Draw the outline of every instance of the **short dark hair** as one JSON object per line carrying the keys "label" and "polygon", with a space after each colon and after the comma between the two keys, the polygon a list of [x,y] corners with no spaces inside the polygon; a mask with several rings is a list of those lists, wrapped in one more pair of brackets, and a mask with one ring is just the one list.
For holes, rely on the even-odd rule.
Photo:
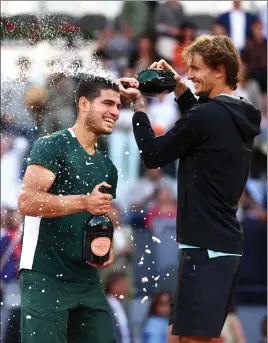
{"label": "short dark hair", "polygon": [[114,284],[118,282],[118,281],[122,279],[127,278],[127,274],[125,272],[117,271],[112,273],[111,273],[108,275],[106,280],[104,284],[105,293],[107,294],[111,293],[112,288]]}
{"label": "short dark hair", "polygon": [[104,49],[99,49],[94,52],[94,57],[97,59],[109,59],[109,55],[107,53]]}
{"label": "short dark hair", "polygon": [[30,58],[26,56],[22,56],[18,58],[16,62],[17,66],[29,68],[32,64],[32,62]]}
{"label": "short dark hair", "polygon": [[86,76],[88,77],[83,77],[79,82],[76,89],[75,94],[75,100],[77,108],[78,108],[79,100],[83,96],[91,102],[96,98],[100,96],[100,91],[103,89],[110,89],[115,91],[119,93],[119,87],[117,83],[111,79],[106,78],[98,76],[90,75]]}
{"label": "short dark hair", "polygon": [[251,27],[252,26],[257,23],[260,24],[262,24],[262,22],[260,18],[256,17],[254,17],[251,23]]}
{"label": "short dark hair", "polygon": [[183,30],[187,28],[189,28],[195,30],[196,30],[196,26],[193,22],[189,21],[186,21],[182,23],[180,27],[181,30]]}
{"label": "short dark hair", "polygon": [[169,296],[170,304],[172,299],[170,292],[164,290],[154,294],[152,298],[151,304],[149,309],[148,316],[158,315],[157,311],[157,307],[159,303],[161,297],[165,295]]}

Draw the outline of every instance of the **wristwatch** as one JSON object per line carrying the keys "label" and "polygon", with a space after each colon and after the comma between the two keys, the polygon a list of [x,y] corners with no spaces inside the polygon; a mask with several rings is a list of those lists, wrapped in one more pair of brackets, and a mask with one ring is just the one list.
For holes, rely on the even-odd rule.
{"label": "wristwatch", "polygon": [[144,107],[145,107],[145,105],[144,101],[142,97],[141,97],[137,99],[136,100],[135,102],[131,102],[130,105],[130,109],[134,111],[137,109],[135,108]]}

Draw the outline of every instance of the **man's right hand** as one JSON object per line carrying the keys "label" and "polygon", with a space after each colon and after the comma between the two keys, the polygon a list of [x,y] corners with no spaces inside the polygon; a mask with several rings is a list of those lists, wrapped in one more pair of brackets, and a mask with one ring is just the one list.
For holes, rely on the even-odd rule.
{"label": "man's right hand", "polygon": [[105,182],[103,182],[99,184],[95,186],[95,187],[90,195],[86,196],[85,209],[87,211],[94,215],[101,215],[106,214],[109,212],[112,199],[113,199],[112,195],[105,193],[100,192],[99,189],[102,186],[109,188],[113,187]]}
{"label": "man's right hand", "polygon": [[157,62],[154,62],[150,67],[150,69],[158,69],[169,70],[174,74],[174,78],[176,81],[176,87],[174,91],[174,94],[177,100],[187,89],[188,88],[183,79],[164,59],[162,59]]}

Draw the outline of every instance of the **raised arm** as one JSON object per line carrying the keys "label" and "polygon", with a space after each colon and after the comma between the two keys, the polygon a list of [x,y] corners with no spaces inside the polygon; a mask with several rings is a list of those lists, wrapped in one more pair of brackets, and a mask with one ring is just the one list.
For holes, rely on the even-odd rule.
{"label": "raised arm", "polygon": [[[146,114],[145,104],[140,93],[138,81],[132,78],[123,78],[118,80],[120,91],[122,95],[130,99],[134,106],[132,107],[135,111],[133,118],[133,129],[135,138],[145,165],[148,168],[156,168],[161,167],[177,159],[192,153],[205,138],[205,130],[202,130],[203,125],[202,118],[196,105],[197,101],[192,93],[183,80],[169,64],[163,59],[158,62],[154,62],[149,68],[168,69],[174,73],[174,77],[176,81],[176,86],[174,93],[177,102],[181,112],[181,118],[176,123],[174,127],[164,135],[160,137],[156,137]],[[130,87],[126,89],[122,86],[122,82],[127,82]]]}
{"label": "raised arm", "polygon": [[133,117],[133,129],[135,138],[145,165],[148,168],[156,168],[161,167],[179,158],[181,158],[194,152],[197,148],[206,138],[206,134],[203,128],[202,116],[195,108],[187,112],[176,122],[175,126],[164,135],[156,138],[149,120],[146,114],[142,112],[136,112]]}
{"label": "raised arm", "polygon": [[[134,135],[144,163],[147,168],[152,169],[164,166],[177,159],[192,154],[205,139],[206,141],[206,130],[202,113],[207,112],[204,107],[201,114],[198,106],[194,106],[189,110],[183,113],[182,117],[175,123],[175,126],[164,135],[159,137],[156,137],[146,113],[145,112],[145,106],[139,98],[137,101],[137,106],[132,122]],[[128,83],[132,83],[129,79]],[[129,87],[128,91],[132,91]]]}

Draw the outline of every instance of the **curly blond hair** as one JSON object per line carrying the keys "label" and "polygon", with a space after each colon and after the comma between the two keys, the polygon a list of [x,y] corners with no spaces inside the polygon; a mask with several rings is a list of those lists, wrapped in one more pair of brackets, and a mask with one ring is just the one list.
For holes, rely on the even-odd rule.
{"label": "curly blond hair", "polygon": [[200,55],[203,59],[205,64],[210,68],[215,70],[218,66],[223,65],[225,69],[226,75],[226,82],[234,91],[237,87],[237,83],[239,82],[239,73],[241,62],[239,54],[234,44],[230,38],[226,36],[201,35],[191,44],[184,49],[182,53],[184,60],[186,61],[193,58],[194,54]]}

